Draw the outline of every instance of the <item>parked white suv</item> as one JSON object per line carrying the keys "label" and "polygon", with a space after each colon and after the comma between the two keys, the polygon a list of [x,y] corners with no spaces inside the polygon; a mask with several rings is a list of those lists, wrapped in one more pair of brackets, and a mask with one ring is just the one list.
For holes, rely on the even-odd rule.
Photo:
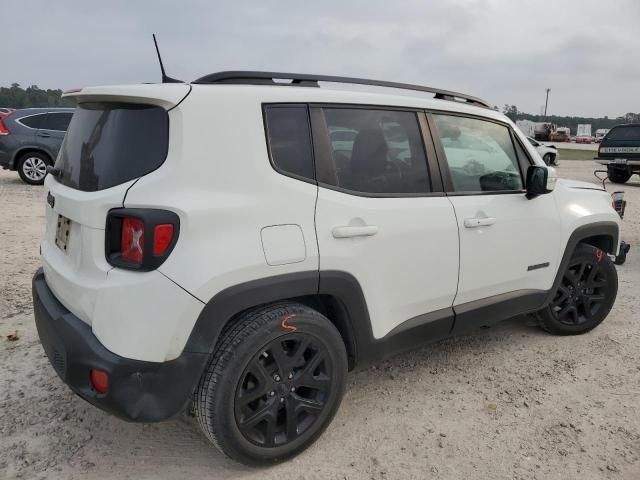
{"label": "parked white suv", "polygon": [[542,158],[546,165],[559,166],[559,154],[557,148],[553,145],[546,145],[537,141],[531,137],[527,137],[530,144],[535,148]]}
{"label": "parked white suv", "polygon": [[[46,235],[41,247],[43,265],[33,279],[35,319],[42,344],[57,374],[82,398],[102,409],[131,421],[159,421],[186,411],[194,413],[206,436],[229,457],[252,465],[289,458],[311,444],[331,422],[343,395],[347,370],[406,349],[521,314],[535,312],[546,331],[563,335],[586,333],[605,319],[616,298],[618,275],[608,255],[618,251],[619,219],[605,190],[591,184],[557,179],[512,122],[480,100],[466,95],[417,86],[332,77],[251,72],[211,74],[191,83],[86,88],[67,95],[78,103],[56,164],[47,177]],[[402,95],[335,87],[339,82],[402,88],[415,93]]]}

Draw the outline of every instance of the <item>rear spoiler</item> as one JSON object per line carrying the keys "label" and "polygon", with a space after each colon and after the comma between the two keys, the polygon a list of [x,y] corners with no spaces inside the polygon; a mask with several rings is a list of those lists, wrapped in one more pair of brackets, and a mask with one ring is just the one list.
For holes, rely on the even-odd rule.
{"label": "rear spoiler", "polygon": [[87,87],[80,89],[75,89],[64,92],[63,98],[73,99],[76,103],[95,102],[106,102],[140,103],[160,106],[168,110],[178,105],[189,93],[191,89],[191,85],[174,83],[172,84],[151,84],[129,85]]}

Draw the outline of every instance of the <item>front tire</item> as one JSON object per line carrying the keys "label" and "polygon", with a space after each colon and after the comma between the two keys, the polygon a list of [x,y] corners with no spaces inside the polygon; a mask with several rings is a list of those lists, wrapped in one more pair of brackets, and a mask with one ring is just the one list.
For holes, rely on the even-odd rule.
{"label": "front tire", "polygon": [[631,170],[617,168],[607,167],[608,174],[608,178],[612,183],[623,184],[627,182],[631,178],[632,174]]}
{"label": "front tire", "polygon": [[553,155],[550,153],[546,153],[543,157],[543,159],[546,165],[552,165],[553,163]]}
{"label": "front tire", "polygon": [[579,244],[571,258],[549,305],[537,313],[538,319],[541,327],[550,333],[558,335],[574,335],[588,332],[600,324],[608,315],[616,299],[618,284],[617,272],[613,263],[605,252],[593,246],[585,244]]}
{"label": "front tire", "polygon": [[250,465],[260,465],[277,463],[298,454],[318,438],[331,421],[338,408],[344,392],[347,368],[346,350],[339,332],[329,320],[318,312],[298,303],[282,303],[254,309],[244,313],[223,331],[195,393],[194,404],[196,416],[203,432],[216,447],[232,459]]}
{"label": "front tire", "polygon": [[20,178],[26,183],[30,185],[42,185],[47,174],[46,167],[52,164],[51,160],[46,154],[38,152],[30,152],[22,156],[18,161],[17,168]]}

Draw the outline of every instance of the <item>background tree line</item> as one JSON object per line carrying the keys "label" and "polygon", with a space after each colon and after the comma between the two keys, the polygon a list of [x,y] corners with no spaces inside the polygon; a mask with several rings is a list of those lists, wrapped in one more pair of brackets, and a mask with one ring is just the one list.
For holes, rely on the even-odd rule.
{"label": "background tree line", "polygon": [[[519,111],[515,105],[505,105],[502,112],[513,121],[520,120],[527,120],[535,122],[548,122],[556,125],[559,127],[566,127],[570,128],[572,136],[576,134],[578,124],[591,124],[591,130],[593,134],[595,130],[604,128],[609,129],[616,125],[624,123],[640,123],[640,113],[628,113],[622,116],[615,118],[610,118],[607,116],[600,118],[570,116],[542,115],[534,115]],[[494,108],[498,111],[498,106]]]}
{"label": "background tree line", "polygon": [[75,103],[61,98],[62,90],[58,89],[50,89],[44,90],[35,85],[30,86],[25,89],[21,87],[18,83],[14,83],[9,87],[0,87],[0,107],[6,107],[19,109],[31,107],[73,107]]}

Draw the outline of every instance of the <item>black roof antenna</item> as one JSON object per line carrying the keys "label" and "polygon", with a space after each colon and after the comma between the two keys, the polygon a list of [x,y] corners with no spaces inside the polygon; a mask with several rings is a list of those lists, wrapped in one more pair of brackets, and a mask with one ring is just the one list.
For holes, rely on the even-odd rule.
{"label": "black roof antenna", "polygon": [[166,75],[162,60],[157,42],[155,34],[152,34],[155,47],[160,65],[162,76],[162,83],[184,83],[183,81],[172,78]]}

